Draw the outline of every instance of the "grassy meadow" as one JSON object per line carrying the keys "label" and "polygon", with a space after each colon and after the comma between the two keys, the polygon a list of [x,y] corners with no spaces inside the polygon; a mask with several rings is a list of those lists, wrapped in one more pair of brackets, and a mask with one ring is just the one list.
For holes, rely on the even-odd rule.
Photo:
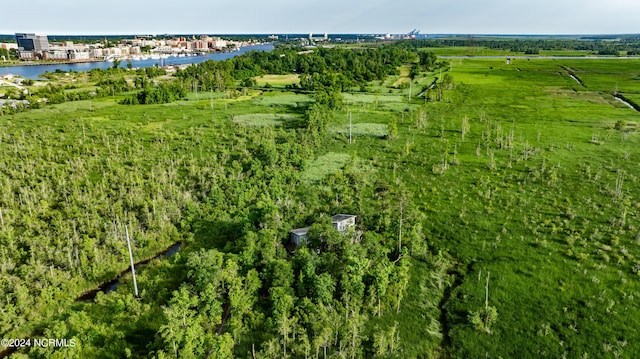
{"label": "grassy meadow", "polygon": [[[374,163],[382,175],[403,182],[424,214],[429,244],[453,258],[449,288],[442,303],[443,357],[631,357],[640,350],[635,330],[640,324],[640,312],[635,303],[639,294],[640,216],[637,124],[640,114],[615,100],[615,90],[631,99],[637,98],[640,82],[635,60],[517,60],[508,65],[502,59],[453,59],[454,89],[445,92],[443,101],[421,104],[414,97],[399,114],[368,108],[366,112],[352,109],[356,125],[378,115],[400,117],[399,135],[390,141],[357,134],[352,145],[345,144],[344,131],[328,142],[327,151],[353,153]],[[470,314],[484,308],[488,275],[488,305],[497,308],[498,318],[491,327],[478,330],[470,321]],[[564,68],[570,68],[583,85],[573,80]]]}
{"label": "grassy meadow", "polygon": [[287,85],[299,84],[300,80],[299,79],[299,75],[264,75],[260,76],[254,77],[258,86],[264,86],[268,84],[272,86],[283,87]]}

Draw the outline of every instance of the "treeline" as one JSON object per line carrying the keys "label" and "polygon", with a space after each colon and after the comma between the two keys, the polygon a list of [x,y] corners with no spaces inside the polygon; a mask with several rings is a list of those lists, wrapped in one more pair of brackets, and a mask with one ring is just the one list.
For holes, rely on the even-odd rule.
{"label": "treeline", "polygon": [[[171,102],[184,97],[188,91],[223,91],[237,88],[240,81],[240,86],[251,86],[253,77],[268,74],[282,74],[297,73],[302,75],[300,85],[294,86],[301,90],[317,92],[320,102],[332,109],[339,108],[340,101],[338,93],[356,87],[364,88],[368,82],[376,80],[383,81],[387,76],[397,74],[397,67],[404,63],[417,61],[418,57],[415,50],[409,50],[393,45],[358,50],[318,48],[310,52],[303,51],[299,48],[285,48],[270,52],[253,52],[223,61],[207,61],[176,72],[176,80],[165,83],[150,80],[166,74],[165,69],[154,67],[136,70],[133,83],[129,83],[123,78],[132,71],[120,68],[96,69],[89,71],[90,78],[96,82],[98,90],[88,90],[68,91],[75,89],[75,85],[56,86],[50,85],[32,94],[15,94],[16,99],[29,101],[29,105],[11,109],[7,113],[19,112],[28,108],[38,108],[47,103],[53,104],[115,95],[137,89],[142,90],[122,100],[121,104],[157,104]],[[434,65],[435,55],[425,63],[422,55],[419,61],[425,68]],[[59,74],[55,72],[46,74],[51,80]]]}
{"label": "treeline", "polygon": [[126,105],[147,104],[160,104],[169,103],[179,99],[183,98],[187,95],[187,91],[180,85],[174,82],[168,83],[161,83],[155,86],[147,84],[144,85],[143,89],[136,94],[125,98],[121,103]]}
{"label": "treeline", "polygon": [[516,52],[521,52],[531,54],[536,54],[543,50],[547,51],[578,50],[588,51],[596,54],[605,55],[617,55],[621,52],[627,52],[628,55],[640,54],[640,40],[636,39],[626,39],[618,41],[586,40],[542,39],[484,39],[460,38],[458,39],[438,39],[403,41],[398,43],[398,46],[408,49],[414,49],[434,47],[484,47],[492,49],[505,50]]}
{"label": "treeline", "polygon": [[2,60],[3,56],[6,61],[13,60],[17,59],[17,52],[14,50],[9,50],[4,48],[0,48],[0,60]]}
{"label": "treeline", "polygon": [[116,80],[109,79],[101,81],[97,84],[98,88],[91,90],[83,90],[72,84],[58,85],[50,83],[32,92],[24,92],[12,89],[6,91],[8,97],[15,100],[20,100],[19,106],[7,106],[0,115],[9,115],[25,111],[29,109],[36,109],[41,108],[48,104],[52,105],[75,101],[89,100],[95,98],[100,98],[110,96],[114,96],[122,92],[131,90],[131,88],[124,78],[120,78]]}
{"label": "treeline", "polygon": [[[187,91],[181,86],[171,83],[158,82],[154,79],[160,76],[166,75],[166,70],[159,67],[139,68],[134,72],[122,68],[94,69],[88,72],[89,78],[94,81],[97,88],[89,90],[81,88],[74,84],[57,85],[50,83],[31,92],[23,92],[11,88],[6,91],[7,97],[16,100],[21,100],[14,106],[5,106],[0,115],[8,115],[18,113],[30,109],[42,108],[47,104],[58,104],[66,102],[77,101],[114,96],[137,89],[142,89],[139,93],[124,99],[121,103],[126,104],[151,104],[172,102],[186,96]],[[47,72],[44,76],[52,81],[65,72],[57,70],[53,72]],[[133,81],[129,82],[125,79],[126,75],[135,75]],[[27,79],[22,84],[29,86],[33,84],[32,80]]]}
{"label": "treeline", "polygon": [[83,90],[72,84],[62,85],[48,84],[32,92],[25,92],[14,89],[9,89],[5,92],[5,96],[14,100],[18,100],[15,106],[6,106],[0,113],[0,115],[9,115],[25,111],[29,109],[36,109],[44,107],[47,104],[58,104],[66,102],[75,101],[88,100],[97,97],[105,97],[114,94],[116,90],[121,92],[121,87],[117,86],[118,81],[113,81],[108,84],[102,84],[97,90]]}
{"label": "treeline", "polygon": [[241,81],[249,78],[266,74],[287,74],[294,73],[307,75],[312,77],[300,86],[306,90],[316,90],[315,85],[320,83],[324,87],[334,87],[344,91],[348,87],[365,85],[368,81],[383,80],[387,76],[396,74],[398,66],[404,63],[413,61],[417,58],[415,52],[402,49],[396,46],[383,46],[373,49],[352,50],[336,48],[322,48],[306,51],[299,49],[281,49],[270,52],[253,52],[228,60],[216,62],[208,61],[177,72],[175,76],[187,86],[193,86],[203,90],[223,91],[236,86],[236,81]]}

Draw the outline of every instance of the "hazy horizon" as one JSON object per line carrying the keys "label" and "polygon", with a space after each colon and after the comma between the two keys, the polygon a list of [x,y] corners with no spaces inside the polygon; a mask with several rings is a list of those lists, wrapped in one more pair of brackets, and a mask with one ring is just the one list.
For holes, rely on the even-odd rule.
{"label": "hazy horizon", "polygon": [[178,5],[174,2],[159,0],[152,2],[133,2],[122,0],[113,0],[107,3],[95,3],[78,0],[26,0],[19,2],[9,2],[3,6],[4,13],[13,15],[1,18],[0,33],[12,34],[18,32],[73,35],[170,34],[303,34],[307,33],[354,34],[403,34],[415,28],[426,34],[529,35],[604,35],[635,34],[640,32],[636,18],[640,11],[640,3],[629,0],[613,0],[605,3],[594,0],[569,0],[561,1],[543,0],[533,3],[528,1],[466,0],[455,2],[432,0],[426,3],[404,0],[373,0],[365,2],[344,2],[335,0],[311,1],[274,0],[270,2],[251,1],[242,3],[228,0],[219,0],[214,3],[201,0],[184,0]]}
{"label": "hazy horizon", "polygon": [[[253,33],[248,32],[242,33],[208,32],[156,32],[104,33],[58,33],[27,31],[14,31],[12,32],[0,33],[0,36],[7,36],[14,37],[16,33],[34,33],[38,35],[45,35],[51,37],[62,37],[66,36],[79,37],[86,36],[90,37],[107,36],[111,37],[116,36],[189,36],[193,35],[230,36],[252,36],[293,35],[308,36],[309,32],[285,32],[279,33],[275,32]],[[447,36],[505,37],[577,37],[600,36],[640,36],[640,32],[634,33],[529,33],[425,33],[420,31],[419,35],[427,35],[428,37]],[[396,33],[392,32],[370,32],[372,33],[359,32],[325,33],[330,36],[342,35],[357,36],[376,36],[388,34],[393,35],[405,35],[410,31]],[[317,37],[326,34],[320,32],[310,33]]]}

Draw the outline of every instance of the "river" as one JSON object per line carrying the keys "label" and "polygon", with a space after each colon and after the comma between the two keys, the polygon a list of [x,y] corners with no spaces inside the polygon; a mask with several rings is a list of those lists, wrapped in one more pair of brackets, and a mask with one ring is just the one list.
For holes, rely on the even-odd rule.
{"label": "river", "polygon": [[[200,63],[209,60],[226,60],[251,51],[271,51],[275,47],[271,44],[261,44],[259,45],[245,46],[236,51],[221,53],[213,53],[201,56],[171,57],[164,59],[131,60],[132,66],[136,68],[152,67],[156,65],[180,65]],[[36,80],[41,75],[46,72],[53,72],[57,70],[66,71],[74,71],[78,72],[83,71],[88,71],[94,69],[105,69],[113,66],[113,62],[102,61],[98,62],[93,62],[66,64],[29,65],[17,66],[0,66],[0,74],[8,73]],[[123,60],[119,67],[126,67],[127,60]]]}

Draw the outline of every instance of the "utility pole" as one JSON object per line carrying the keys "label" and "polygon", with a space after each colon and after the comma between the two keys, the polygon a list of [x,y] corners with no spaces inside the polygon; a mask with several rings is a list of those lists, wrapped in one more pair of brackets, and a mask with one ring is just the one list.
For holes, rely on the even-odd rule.
{"label": "utility pole", "polygon": [[402,236],[403,216],[403,200],[401,200],[400,203],[400,210],[399,229],[398,248],[399,257],[403,253],[401,252],[402,244]]}
{"label": "utility pole", "polygon": [[352,142],[352,114],[353,113],[349,112],[349,144],[353,143]]}
{"label": "utility pole", "polygon": [[488,307],[489,288],[489,284],[490,272],[488,272],[487,275],[486,279],[485,294],[485,309],[489,308]]}
{"label": "utility pole", "polygon": [[130,260],[132,275],[134,285],[134,289],[135,297],[138,297],[138,291],[136,278],[135,273],[134,261],[133,260],[132,251],[130,241],[128,230],[128,226],[126,225],[125,224],[126,235],[128,246],[129,253],[130,257]]}

